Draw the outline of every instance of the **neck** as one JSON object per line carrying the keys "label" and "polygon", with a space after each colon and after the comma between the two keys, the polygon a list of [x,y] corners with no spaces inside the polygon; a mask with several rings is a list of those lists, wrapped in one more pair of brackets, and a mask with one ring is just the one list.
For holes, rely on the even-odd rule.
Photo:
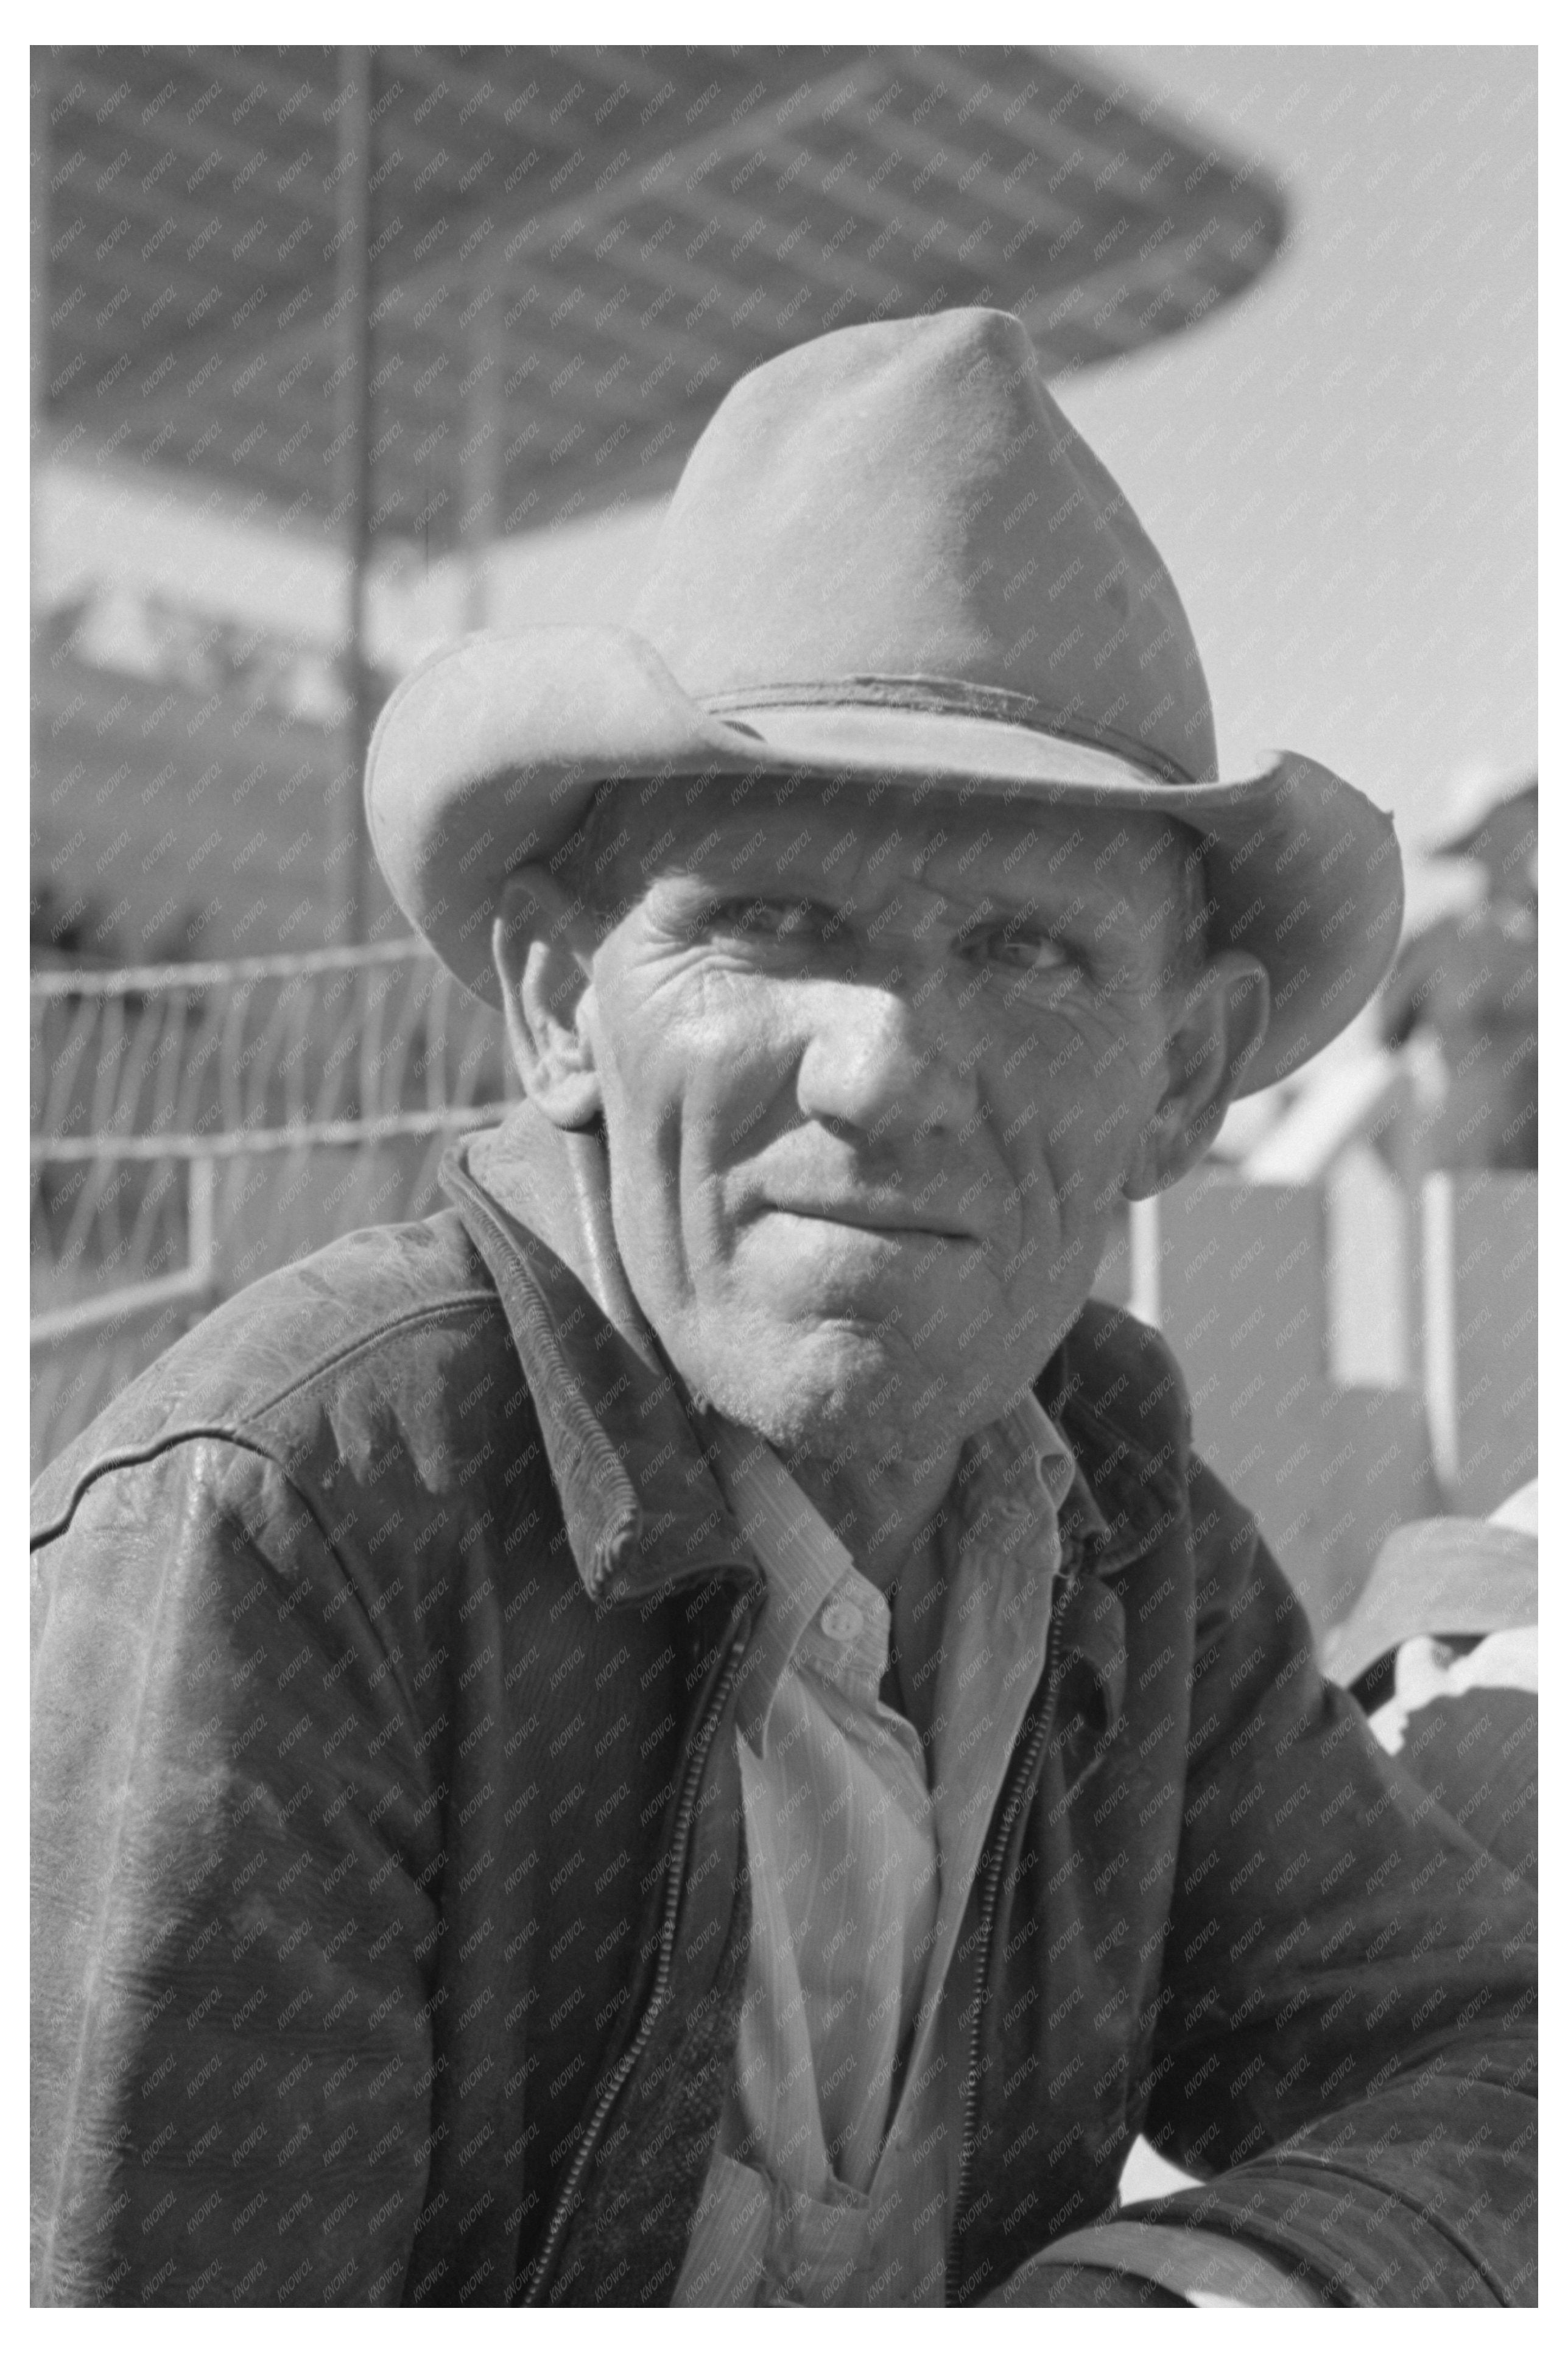
{"label": "neck", "polygon": [[881,1460],[870,1462],[796,1456],[787,1461],[793,1475],[868,1579],[887,1593],[909,1565],[923,1557],[932,1538],[931,1522],[948,1494],[957,1470],[960,1450],[954,1445],[931,1458]]}

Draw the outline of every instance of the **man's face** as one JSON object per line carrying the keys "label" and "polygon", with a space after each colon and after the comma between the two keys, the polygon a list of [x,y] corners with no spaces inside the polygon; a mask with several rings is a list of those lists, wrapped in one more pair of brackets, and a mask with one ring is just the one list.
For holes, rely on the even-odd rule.
{"label": "man's face", "polygon": [[1086,1300],[1138,1141],[1169,1082],[1170,971],[1179,868],[1175,830],[1157,818],[832,785],[778,788],[716,779],[665,781],[637,811],[612,881],[634,903],[595,949],[574,1020],[598,1075],[616,1239],[637,1302],[690,1388],[783,1448],[933,1452],[983,1426],[1037,1374]]}

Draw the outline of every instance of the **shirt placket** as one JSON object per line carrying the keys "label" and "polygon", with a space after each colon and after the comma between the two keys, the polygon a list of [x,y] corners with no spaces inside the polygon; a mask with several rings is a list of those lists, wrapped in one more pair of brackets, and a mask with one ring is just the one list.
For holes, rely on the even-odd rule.
{"label": "shirt placket", "polygon": [[[870,1848],[869,1827],[889,1805],[903,1809],[913,1844],[930,1852],[923,1894],[905,1877],[857,1924],[862,1941],[900,1936],[900,1978],[878,2002],[878,2023],[890,1994],[902,2021],[915,2005],[913,2044],[889,2111],[868,2120],[879,2143],[864,2193],[848,2189],[828,2167],[816,2049],[794,1955],[772,1955],[766,1972],[776,1992],[784,1976],[796,1989],[789,2041],[805,2043],[793,2067],[785,2052],[762,2048],[773,2069],[774,2105],[805,2068],[808,2101],[785,2102],[797,2137],[805,2106],[815,2113],[820,2199],[777,2177],[778,2150],[756,2149],[771,2194],[765,2232],[743,2167],[730,2164],[731,2204],[749,2199],[747,2232],[760,2301],[940,2303],[961,2091],[952,2044],[956,1983],[958,1939],[995,1796],[1041,1669],[1050,1580],[1057,1562],[1054,1508],[1071,1465],[1045,1415],[1026,1407],[994,1428],[965,1498],[969,1522],[949,1585],[965,1599],[943,1635],[932,1791],[915,1728],[879,1699],[890,1635],[889,1608],[773,1458],[757,1455],[753,1442],[727,1434],[731,1498],[768,1573],[773,1599],[742,1715],[752,1754],[745,1776],[756,1805],[777,1803],[781,1786],[816,1772],[837,1780]],[[805,1744],[790,1770],[768,1782],[769,1748],[776,1736]],[[757,1821],[752,1872],[777,1870],[771,1822]],[[808,1913],[787,1941],[826,1933]],[[865,2179],[865,2115],[854,2119]],[[1030,1673],[1025,1653],[1034,1642],[1042,1653]],[[776,2014],[758,2031],[783,2030]],[[823,2048],[836,2052],[830,2021]]]}
{"label": "shirt placket", "polygon": [[[963,1963],[958,1947],[993,1809],[1043,1665],[1051,1584],[1058,1563],[1054,1493],[1037,1482],[1033,1494],[978,1492],[975,1501],[987,1524],[982,1535],[964,1533],[950,1589],[965,1597],[943,1628],[943,1657],[938,1678],[933,1801],[942,1888],[935,1934],[910,2063],[873,2184],[868,2273],[903,2271],[910,2293],[888,2300],[941,2303],[947,2216],[955,2184],[961,2120],[963,2029],[972,2003],[979,1998],[978,1955]],[[943,2215],[943,2230],[910,2230],[901,2215],[934,2211]],[[970,1711],[976,1701],[990,1702],[975,1718]]]}

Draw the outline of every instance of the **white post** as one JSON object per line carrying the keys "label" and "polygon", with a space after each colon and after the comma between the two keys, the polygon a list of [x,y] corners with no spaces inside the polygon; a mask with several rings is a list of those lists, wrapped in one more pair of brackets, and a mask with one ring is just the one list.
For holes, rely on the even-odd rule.
{"label": "white post", "polygon": [[1159,1198],[1157,1195],[1130,1204],[1130,1311],[1152,1328],[1159,1329],[1161,1319],[1161,1254]]}
{"label": "white post", "polygon": [[1424,1390],[1432,1463],[1441,1488],[1450,1495],[1457,1485],[1459,1470],[1458,1391],[1454,1180],[1447,1173],[1434,1173],[1424,1178],[1421,1195],[1423,1282],[1422,1335]]}

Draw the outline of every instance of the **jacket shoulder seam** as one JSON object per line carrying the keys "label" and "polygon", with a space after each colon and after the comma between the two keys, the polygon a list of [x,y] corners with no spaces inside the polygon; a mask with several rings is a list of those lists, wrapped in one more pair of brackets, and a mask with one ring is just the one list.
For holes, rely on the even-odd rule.
{"label": "jacket shoulder seam", "polygon": [[117,1449],[90,1461],[83,1469],[60,1510],[29,1538],[29,1552],[35,1551],[66,1533],[86,1492],[101,1477],[121,1470],[142,1466],[178,1446],[210,1440],[234,1444],[270,1462],[294,1485],[289,1469],[274,1449],[247,1429],[276,1412],[289,1398],[359,1353],[414,1324],[437,1321],[447,1314],[479,1304],[500,1307],[494,1290],[481,1289],[458,1294],[409,1311],[349,1341],[247,1410],[241,1421],[214,1420],[184,1423],[137,1444]]}
{"label": "jacket shoulder seam", "polygon": [[187,1424],[162,1433],[138,1446],[121,1449],[96,1459],[84,1468],[61,1511],[29,1536],[30,1553],[54,1541],[67,1531],[84,1495],[100,1479],[125,1469],[140,1467],[181,1446],[208,1440],[233,1445],[275,1465],[287,1478],[287,1468],[269,1449],[236,1425],[216,1422]]}
{"label": "jacket shoulder seam", "polygon": [[167,1434],[138,1450],[128,1450],[88,1467],[59,1519],[30,1538],[30,1554],[66,1532],[84,1494],[98,1479],[123,1468],[138,1467],[182,1446],[209,1440],[248,1453],[275,1470],[308,1516],[321,1544],[343,1577],[361,1619],[382,1660],[390,1670],[395,1665],[382,1630],[368,1609],[309,1490],[296,1480],[288,1462],[254,1435],[232,1425],[215,1424],[208,1426],[190,1425]]}
{"label": "jacket shoulder seam", "polygon": [[272,1414],[296,1394],[369,1348],[375,1347],[393,1335],[420,1323],[431,1323],[476,1306],[487,1306],[501,1313],[500,1298],[493,1287],[486,1286],[451,1294],[408,1310],[350,1338],[290,1377],[284,1385],[247,1410],[246,1419],[257,1420]]}

